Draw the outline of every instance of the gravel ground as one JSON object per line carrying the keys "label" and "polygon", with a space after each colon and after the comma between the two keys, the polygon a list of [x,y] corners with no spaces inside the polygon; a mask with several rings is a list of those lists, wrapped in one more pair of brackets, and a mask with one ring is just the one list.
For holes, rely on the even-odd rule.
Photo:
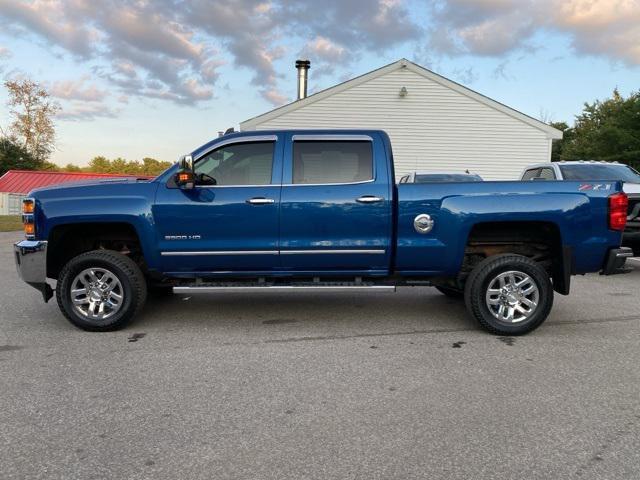
{"label": "gravel ground", "polygon": [[53,303],[44,304],[36,291],[18,281],[10,245],[20,234],[0,232],[0,462],[2,479],[345,479],[640,479],[640,266],[628,275],[604,278],[597,275],[575,278],[571,297],[558,296],[551,317],[540,329],[525,337],[499,338],[480,331],[467,316],[462,304],[427,288],[402,289],[395,293],[312,293],[193,296],[182,295],[150,301],[140,318],[126,330],[112,333],[85,333],[69,325]]}

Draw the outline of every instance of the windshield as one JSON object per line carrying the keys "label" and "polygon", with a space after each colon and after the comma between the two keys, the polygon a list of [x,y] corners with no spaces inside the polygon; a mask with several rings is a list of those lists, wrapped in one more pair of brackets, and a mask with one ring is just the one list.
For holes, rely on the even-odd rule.
{"label": "windshield", "polygon": [[469,174],[425,174],[423,175],[416,175],[415,178],[414,183],[437,183],[460,182],[475,182],[482,181],[481,177],[477,175]]}
{"label": "windshield", "polygon": [[632,168],[626,165],[604,164],[576,164],[572,165],[560,165],[564,180],[576,180],[580,181],[599,180],[624,181],[622,182],[640,183],[640,174]]}

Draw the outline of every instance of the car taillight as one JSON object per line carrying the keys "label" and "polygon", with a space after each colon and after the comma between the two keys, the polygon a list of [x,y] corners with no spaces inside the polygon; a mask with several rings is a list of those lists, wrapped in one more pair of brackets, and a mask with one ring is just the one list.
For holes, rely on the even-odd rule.
{"label": "car taillight", "polygon": [[611,195],[609,198],[609,228],[613,230],[622,231],[625,229],[627,218],[628,202],[628,198],[626,194],[622,192]]}

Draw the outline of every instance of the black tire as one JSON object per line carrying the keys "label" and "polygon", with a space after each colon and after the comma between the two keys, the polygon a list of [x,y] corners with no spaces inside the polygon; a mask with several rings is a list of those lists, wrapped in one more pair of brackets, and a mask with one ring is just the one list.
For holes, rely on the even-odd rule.
{"label": "black tire", "polygon": [[464,291],[462,290],[451,287],[443,286],[435,286],[436,289],[448,297],[456,299],[463,299],[464,297]]}
{"label": "black tire", "polygon": [[[551,310],[553,303],[554,293],[551,281],[548,274],[543,267],[526,257],[519,255],[508,254],[489,257],[478,264],[472,271],[466,281],[464,294],[466,307],[469,312],[487,331],[499,335],[523,335],[535,329],[545,321]],[[538,290],[538,298],[537,305],[529,317],[516,323],[510,323],[499,319],[492,314],[487,304],[486,295],[490,285],[500,274],[512,271],[525,273],[535,284]]]}
{"label": "black tire", "polygon": [[[81,254],[71,259],[63,268],[59,275],[56,290],[56,299],[61,311],[70,322],[81,329],[89,331],[111,331],[120,329],[127,325],[143,307],[147,296],[147,286],[143,273],[135,262],[128,257],[114,251],[106,250],[96,250]],[[100,320],[81,315],[74,307],[71,297],[72,283],[81,272],[89,268],[104,269],[114,275],[121,284],[122,302],[117,311],[110,317]]]}

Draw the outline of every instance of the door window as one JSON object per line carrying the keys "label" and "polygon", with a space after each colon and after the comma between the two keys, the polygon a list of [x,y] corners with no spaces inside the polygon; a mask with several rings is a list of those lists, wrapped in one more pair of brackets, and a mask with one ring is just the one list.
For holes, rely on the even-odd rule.
{"label": "door window", "polygon": [[293,147],[293,184],[321,184],[354,183],[368,181],[373,179],[373,162],[372,143],[368,141],[295,141]]}
{"label": "door window", "polygon": [[220,185],[224,186],[255,185],[267,185],[271,183],[275,142],[269,141],[267,142],[237,143],[220,147],[197,161],[195,165],[196,183],[200,185]]}
{"label": "door window", "polygon": [[542,168],[539,174],[538,173],[538,178],[544,179],[547,180],[553,180],[555,179],[555,175],[553,169],[549,168]]}
{"label": "door window", "polygon": [[540,172],[541,168],[537,168],[533,169],[530,169],[525,172],[522,178],[523,181],[531,180],[536,177],[537,177]]}

